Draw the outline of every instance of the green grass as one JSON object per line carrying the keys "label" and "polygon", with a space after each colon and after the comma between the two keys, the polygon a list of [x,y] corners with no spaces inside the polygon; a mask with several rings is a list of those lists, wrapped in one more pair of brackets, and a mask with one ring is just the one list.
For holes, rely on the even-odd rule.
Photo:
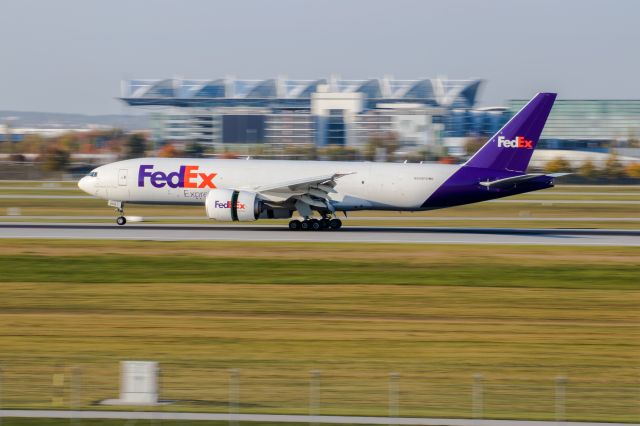
{"label": "green grass", "polygon": [[[173,256],[170,263],[165,257],[153,256],[102,255],[89,254],[82,256],[56,256],[6,255],[0,258],[0,280],[15,282],[110,283],[148,283],[159,282],[182,283],[215,283],[286,284],[292,283],[309,284],[355,284],[365,282],[369,284],[460,285],[484,287],[530,287],[629,289],[637,288],[638,264],[621,265],[583,264],[579,259],[567,264],[529,265],[516,262],[486,262],[486,256],[481,255],[474,259],[466,259],[464,265],[455,260],[443,261],[437,264],[409,262],[404,262],[400,259],[389,261],[348,259],[342,260],[323,260],[320,268],[312,268],[313,260],[293,262],[289,259],[231,258],[214,259],[196,256]],[[484,247],[478,251],[488,251],[493,249]],[[64,274],[52,273],[56,270],[63,270]]]}
{"label": "green grass", "polygon": [[[94,426],[154,426],[158,425],[171,426],[229,426],[229,421],[187,421],[183,420],[177,421],[161,420],[129,420],[95,419],[84,419],[78,420],[45,418],[40,419],[18,418],[6,418],[2,422],[3,426],[67,426],[71,425]],[[234,422],[233,424],[237,426],[272,426],[276,425],[299,426],[308,426],[308,423],[289,423],[267,422]],[[348,426],[348,424],[334,424],[338,426]]]}
{"label": "green grass", "polygon": [[[640,248],[409,245],[186,242],[113,242],[6,240],[0,242],[0,363],[3,369],[3,406],[17,408],[70,408],[71,366],[80,366],[79,409],[106,409],[93,403],[117,396],[119,359],[157,359],[163,368],[161,397],[177,401],[162,410],[227,412],[229,368],[240,368],[241,413],[308,413],[309,371],[321,369],[320,414],[387,415],[389,372],[400,372],[400,414],[405,416],[469,417],[473,374],[484,374],[486,418],[553,419],[555,376],[567,376],[567,419],[636,422],[640,419],[640,283],[637,279]],[[62,386],[53,386],[53,374],[62,375]]]}

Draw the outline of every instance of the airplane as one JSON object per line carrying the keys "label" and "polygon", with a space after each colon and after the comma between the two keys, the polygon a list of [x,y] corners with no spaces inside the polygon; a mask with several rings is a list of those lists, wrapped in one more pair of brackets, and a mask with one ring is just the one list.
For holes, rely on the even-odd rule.
{"label": "airplane", "polygon": [[106,200],[118,213],[116,224],[125,225],[124,204],[203,205],[206,217],[223,222],[246,222],[261,219],[291,219],[296,210],[300,216],[289,221],[290,230],[338,230],[343,224],[336,214],[362,210],[421,211],[463,205],[554,187],[554,179],[567,173],[526,173],[527,167],[556,97],[556,93],[538,93],[467,161],[461,165],[437,164],[274,160],[178,158],[146,158],[123,160],[98,167],[78,181],[79,188],[89,194]]}

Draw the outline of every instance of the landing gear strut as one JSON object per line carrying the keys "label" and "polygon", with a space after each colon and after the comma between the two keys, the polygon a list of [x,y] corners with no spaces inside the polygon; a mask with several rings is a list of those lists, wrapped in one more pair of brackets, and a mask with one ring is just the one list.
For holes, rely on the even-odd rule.
{"label": "landing gear strut", "polygon": [[124,215],[124,202],[120,201],[117,201],[109,200],[107,205],[114,207],[116,211],[119,215],[116,219],[116,223],[121,226],[126,224],[127,221],[125,216]]}

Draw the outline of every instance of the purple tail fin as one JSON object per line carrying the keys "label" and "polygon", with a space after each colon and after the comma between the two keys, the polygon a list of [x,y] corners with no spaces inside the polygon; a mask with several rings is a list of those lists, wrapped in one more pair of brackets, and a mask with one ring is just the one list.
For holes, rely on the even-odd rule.
{"label": "purple tail fin", "polygon": [[525,172],[556,97],[556,93],[539,93],[530,100],[523,108],[478,151],[468,160],[464,166],[518,172]]}

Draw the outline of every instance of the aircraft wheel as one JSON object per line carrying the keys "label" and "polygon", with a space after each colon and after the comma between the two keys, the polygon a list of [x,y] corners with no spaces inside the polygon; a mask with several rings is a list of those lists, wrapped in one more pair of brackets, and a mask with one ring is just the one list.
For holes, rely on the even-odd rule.
{"label": "aircraft wheel", "polygon": [[316,219],[313,219],[309,220],[309,228],[314,231],[317,231],[321,229],[322,227],[320,221],[319,221]]}
{"label": "aircraft wheel", "polygon": [[339,219],[331,219],[330,222],[330,227],[332,230],[336,230],[340,229],[342,225],[342,221]]}
{"label": "aircraft wheel", "polygon": [[301,222],[298,220],[291,220],[288,226],[290,230],[297,231],[301,229]]}
{"label": "aircraft wheel", "polygon": [[301,222],[301,224],[300,229],[305,231],[310,229],[310,225],[309,220],[305,220]]}
{"label": "aircraft wheel", "polygon": [[116,218],[116,223],[121,226],[126,224],[126,218],[124,216],[120,216]]}
{"label": "aircraft wheel", "polygon": [[326,218],[324,218],[320,220],[322,230],[323,229],[330,229],[330,219]]}

